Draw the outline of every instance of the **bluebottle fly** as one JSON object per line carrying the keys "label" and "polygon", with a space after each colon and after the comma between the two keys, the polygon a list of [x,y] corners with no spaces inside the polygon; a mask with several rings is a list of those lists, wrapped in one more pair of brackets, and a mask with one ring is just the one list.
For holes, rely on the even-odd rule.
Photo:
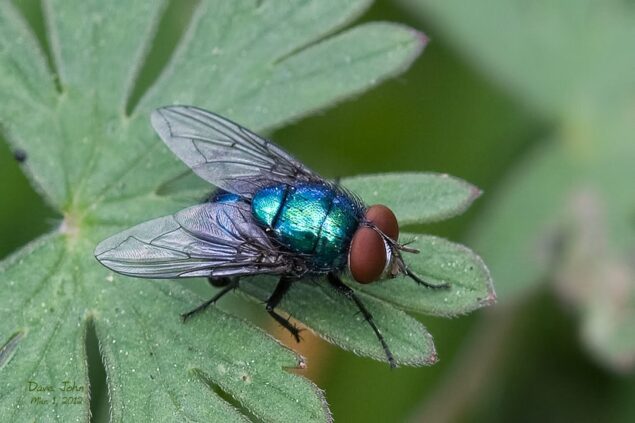
{"label": "bluebottle fly", "polygon": [[150,220],[106,239],[97,246],[94,256],[105,266],[122,275],[146,278],[206,277],[213,285],[222,288],[215,296],[183,315],[184,320],[204,309],[238,286],[241,278],[256,275],[274,275],[280,279],[266,303],[266,311],[300,342],[299,329],[276,311],[276,307],[295,282],[306,278],[325,277],[328,283],[357,307],[381,344],[391,367],[395,367],[395,360],[372,316],[355,292],[339,278],[346,271],[358,282],[367,283],[404,274],[426,288],[444,288],[448,286],[429,284],[408,269],[401,252],[419,252],[398,242],[399,228],[395,215],[388,207],[381,205],[366,206],[359,198],[336,183],[324,179],[273,144],[241,126],[213,113],[195,107],[171,106],[156,110],[151,117],[153,127],[170,149],[199,176],[219,188],[205,202],[182,210],[173,215]]}

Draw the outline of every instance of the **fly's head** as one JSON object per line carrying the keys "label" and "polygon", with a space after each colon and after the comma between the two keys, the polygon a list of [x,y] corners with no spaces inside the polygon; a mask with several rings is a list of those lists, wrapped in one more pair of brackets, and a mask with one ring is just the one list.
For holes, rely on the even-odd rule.
{"label": "fly's head", "polygon": [[398,243],[399,227],[397,220],[391,209],[383,205],[373,205],[368,208],[360,225],[354,234],[351,243],[348,260],[351,273],[354,279],[359,283],[366,284],[385,278],[394,278],[400,274],[408,276],[420,283],[421,279],[409,270],[402,256],[402,252],[419,253],[417,249],[411,248],[404,244]]}

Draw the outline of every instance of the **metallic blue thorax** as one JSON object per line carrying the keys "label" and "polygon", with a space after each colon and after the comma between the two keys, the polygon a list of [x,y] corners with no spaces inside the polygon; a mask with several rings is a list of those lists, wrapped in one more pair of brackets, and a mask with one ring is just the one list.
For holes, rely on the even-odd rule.
{"label": "metallic blue thorax", "polygon": [[350,241],[359,224],[363,211],[361,205],[344,193],[326,184],[310,183],[301,183],[294,186],[279,184],[263,188],[256,192],[252,199],[252,212],[256,221],[271,233],[276,240],[293,252],[310,255],[310,259],[315,270],[338,268],[346,264],[347,252]]}

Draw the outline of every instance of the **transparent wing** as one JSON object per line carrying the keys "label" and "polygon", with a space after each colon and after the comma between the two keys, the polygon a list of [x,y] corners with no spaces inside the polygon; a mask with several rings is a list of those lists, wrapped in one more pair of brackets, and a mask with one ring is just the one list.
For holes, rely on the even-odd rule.
{"label": "transparent wing", "polygon": [[260,188],[273,182],[291,183],[295,181],[323,180],[320,176],[314,173],[281,149],[248,130],[216,114],[192,106],[172,106],[158,109],[153,112],[151,119],[153,127],[170,149],[198,175],[213,184],[227,191],[249,198]]}
{"label": "transparent wing", "polygon": [[240,204],[205,203],[185,209],[172,216],[161,217],[141,224],[113,236],[100,243],[95,250],[95,256],[103,265],[118,273],[130,276],[149,278],[162,278],[240,276],[258,274],[282,274],[287,268],[285,255],[272,245],[265,233],[251,221],[248,205]]}

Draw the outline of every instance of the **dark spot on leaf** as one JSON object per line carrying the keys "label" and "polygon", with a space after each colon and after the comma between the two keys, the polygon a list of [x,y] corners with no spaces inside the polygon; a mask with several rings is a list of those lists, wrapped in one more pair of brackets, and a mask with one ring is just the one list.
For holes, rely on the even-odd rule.
{"label": "dark spot on leaf", "polygon": [[13,151],[13,155],[15,160],[20,163],[24,163],[27,159],[27,154],[25,150],[18,148]]}

